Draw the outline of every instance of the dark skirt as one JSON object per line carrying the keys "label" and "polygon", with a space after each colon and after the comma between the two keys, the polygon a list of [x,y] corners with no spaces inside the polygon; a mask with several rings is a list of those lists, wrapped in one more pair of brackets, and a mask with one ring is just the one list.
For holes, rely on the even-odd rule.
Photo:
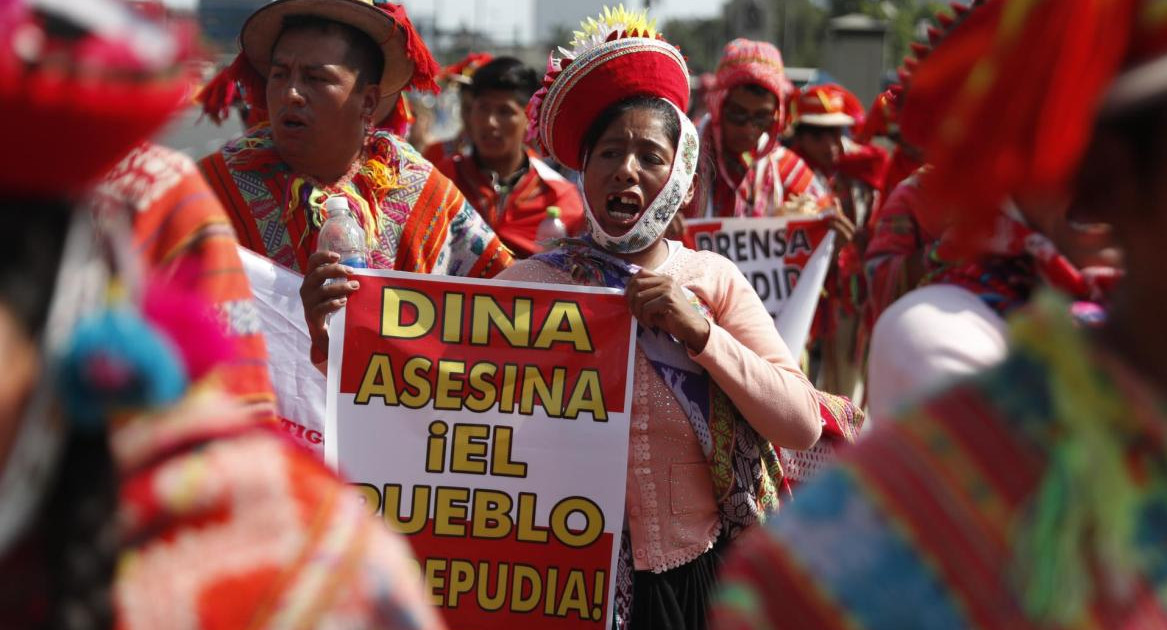
{"label": "dark skirt", "polygon": [[717,578],[721,567],[723,546],[722,541],[718,541],[711,550],[683,566],[661,573],[638,571],[634,573],[631,623],[628,630],[705,630],[712,596],[717,584]]}

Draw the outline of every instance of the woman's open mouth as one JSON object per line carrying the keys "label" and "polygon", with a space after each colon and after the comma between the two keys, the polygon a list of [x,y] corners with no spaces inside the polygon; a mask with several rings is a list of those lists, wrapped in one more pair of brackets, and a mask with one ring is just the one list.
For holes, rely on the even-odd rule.
{"label": "woman's open mouth", "polygon": [[633,223],[638,217],[641,211],[641,201],[638,195],[631,193],[620,193],[609,195],[606,202],[606,210],[609,217],[614,221],[618,223]]}

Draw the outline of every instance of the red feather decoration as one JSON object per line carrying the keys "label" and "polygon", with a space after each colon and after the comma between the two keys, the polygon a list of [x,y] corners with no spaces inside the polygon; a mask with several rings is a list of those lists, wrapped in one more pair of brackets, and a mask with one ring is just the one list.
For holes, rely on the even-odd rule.
{"label": "red feather decoration", "polygon": [[1117,70],[1124,56],[1137,0],[991,0],[959,25],[914,73],[902,116],[902,132],[908,141],[923,147],[933,168],[929,208],[947,209],[942,221],[964,228],[975,242],[1007,196],[1046,196],[1064,193],[1088,141],[1099,98]]}

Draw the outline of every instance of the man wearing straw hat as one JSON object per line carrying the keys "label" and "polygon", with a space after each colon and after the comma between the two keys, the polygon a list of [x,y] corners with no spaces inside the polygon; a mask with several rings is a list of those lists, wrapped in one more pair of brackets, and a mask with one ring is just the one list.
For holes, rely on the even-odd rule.
{"label": "man wearing straw hat", "polygon": [[241,244],[307,276],[301,291],[313,344],[313,357],[322,360],[327,343],[326,316],[342,307],[356,282],[324,283],[346,277],[335,253],[315,251],[319,227],[328,218],[323,206],[328,197],[343,196],[367,233],[369,265],[375,268],[469,276],[491,276],[510,264],[511,254],[447,179],[400,137],[409,116],[400,94],[406,88],[437,91],[433,78],[439,69],[401,6],[367,0],[277,0],[258,9],[242,27],[240,56],[199,95],[211,117],[223,118],[240,85],[246,98],[267,120],[201,162],[201,168],[231,216]]}

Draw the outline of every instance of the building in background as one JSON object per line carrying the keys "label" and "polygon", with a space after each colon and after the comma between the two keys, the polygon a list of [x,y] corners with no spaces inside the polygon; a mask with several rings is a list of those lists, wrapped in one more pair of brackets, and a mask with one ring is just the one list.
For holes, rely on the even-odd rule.
{"label": "building in background", "polygon": [[830,19],[824,49],[823,68],[864,103],[870,103],[883,89],[883,75],[888,66],[886,56],[886,39],[888,28],[887,22],[866,15],[852,14]]}

